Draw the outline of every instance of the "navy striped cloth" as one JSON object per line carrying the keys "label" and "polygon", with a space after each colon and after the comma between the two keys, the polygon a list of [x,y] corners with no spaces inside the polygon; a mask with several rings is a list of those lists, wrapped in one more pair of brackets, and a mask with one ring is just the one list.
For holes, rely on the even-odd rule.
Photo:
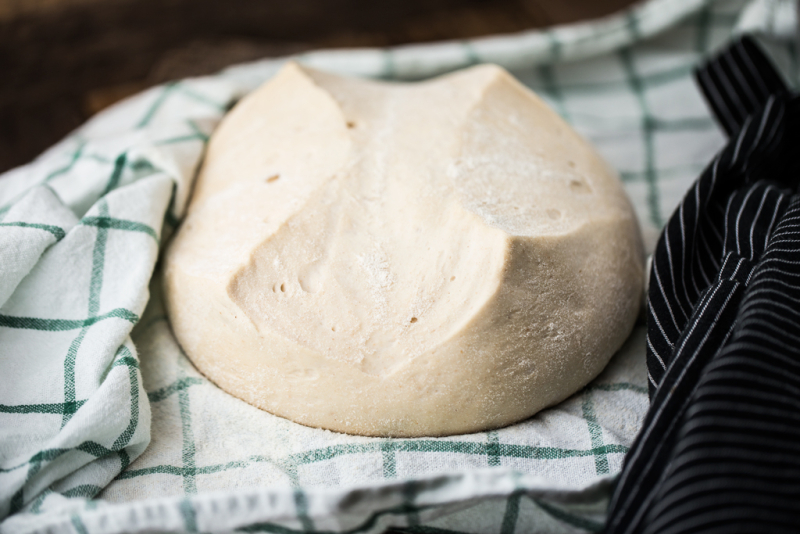
{"label": "navy striped cloth", "polygon": [[647,362],[651,404],[642,428],[627,457],[610,505],[606,533],[665,533],[800,532],[800,196],[796,192],[800,177],[800,97],[793,96],[757,45],[746,36],[697,71],[697,79],[713,111],[730,138],[727,145],[706,168],[668,222],[654,253],[648,293]]}

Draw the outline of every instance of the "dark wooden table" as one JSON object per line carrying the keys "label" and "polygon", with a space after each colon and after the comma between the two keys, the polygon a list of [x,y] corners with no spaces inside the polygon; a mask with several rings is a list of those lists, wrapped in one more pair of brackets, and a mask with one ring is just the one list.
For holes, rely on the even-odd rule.
{"label": "dark wooden table", "polygon": [[27,162],[105,106],[146,87],[172,79],[215,72],[228,64],[324,47],[388,46],[406,43],[465,38],[504,33],[598,17],[626,7],[632,0],[148,0],[0,0],[0,172]]}

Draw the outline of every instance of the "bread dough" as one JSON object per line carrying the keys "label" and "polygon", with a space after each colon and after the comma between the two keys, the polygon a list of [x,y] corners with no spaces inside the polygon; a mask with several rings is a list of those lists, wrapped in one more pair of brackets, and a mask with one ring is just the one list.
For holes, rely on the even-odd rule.
{"label": "bread dough", "polygon": [[166,253],[165,284],[168,313],[175,336],[198,369],[225,391],[269,412],[309,426],[371,436],[439,436],[485,430],[517,422],[568,397],[598,374],[629,334],[637,315],[642,284],[642,251],[636,218],[617,177],[596,152],[541,100],[497,66],[479,66],[425,82],[404,84],[349,79],[288,63],[277,76],[241,101],[224,119],[212,137],[187,216]]}

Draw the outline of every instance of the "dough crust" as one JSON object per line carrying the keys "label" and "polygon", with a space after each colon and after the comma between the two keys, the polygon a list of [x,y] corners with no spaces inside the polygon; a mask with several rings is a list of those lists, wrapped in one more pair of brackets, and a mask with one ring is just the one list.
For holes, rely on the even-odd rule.
{"label": "dough crust", "polygon": [[189,210],[166,255],[164,284],[169,318],[178,341],[199,370],[227,392],[269,412],[309,426],[371,436],[439,436],[485,430],[520,421],[568,397],[597,375],[630,333],[640,306],[643,255],[636,218],[617,177],[591,146],[530,91],[497,66],[479,66],[425,82],[404,84],[348,79],[288,63],[277,76],[241,101],[225,118],[212,137]]}

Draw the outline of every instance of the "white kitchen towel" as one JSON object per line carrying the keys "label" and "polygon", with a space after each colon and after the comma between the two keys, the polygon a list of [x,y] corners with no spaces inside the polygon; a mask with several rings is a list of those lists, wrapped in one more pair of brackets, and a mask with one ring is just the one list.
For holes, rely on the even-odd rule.
{"label": "white kitchen towel", "polygon": [[[159,86],[110,108],[30,164],[0,177],[0,520],[0,532],[230,532],[379,532],[391,526],[414,532],[559,532],[600,530],[610,485],[647,409],[643,330],[639,327],[599,379],[568,400],[524,422],[496,431],[433,439],[382,439],[351,436],[300,426],[254,408],[225,393],[201,376],[180,351],[163,312],[157,266],[158,253],[182,215],[208,136],[234,101],[273,75],[285,60],[269,60],[230,68],[218,75]],[[602,20],[513,35],[399,48],[313,52],[294,59],[328,71],[386,79],[414,80],[489,60],[506,67],[525,84],[537,91],[618,169],[639,216],[649,247],[690,183],[724,141],[691,79],[692,67],[741,29],[788,36],[786,18],[797,15],[792,1],[652,0]],[[795,85],[798,79],[796,39],[768,39],[770,53]]]}

